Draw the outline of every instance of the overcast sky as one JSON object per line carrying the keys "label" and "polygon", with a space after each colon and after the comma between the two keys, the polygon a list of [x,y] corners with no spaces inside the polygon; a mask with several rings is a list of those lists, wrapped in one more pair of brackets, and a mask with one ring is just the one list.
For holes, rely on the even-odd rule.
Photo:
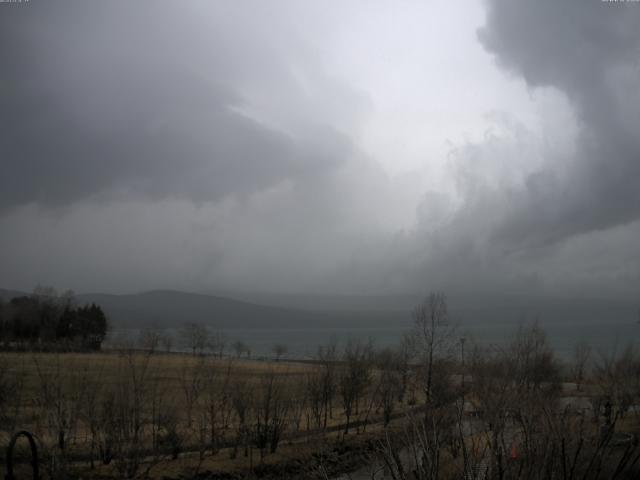
{"label": "overcast sky", "polygon": [[164,1],[31,0],[23,3],[0,3],[0,287],[28,289],[39,283],[80,291],[131,292],[160,287],[202,292],[243,291],[366,294],[425,292],[431,289],[636,297],[640,291],[640,3],[593,0],[265,1]]}

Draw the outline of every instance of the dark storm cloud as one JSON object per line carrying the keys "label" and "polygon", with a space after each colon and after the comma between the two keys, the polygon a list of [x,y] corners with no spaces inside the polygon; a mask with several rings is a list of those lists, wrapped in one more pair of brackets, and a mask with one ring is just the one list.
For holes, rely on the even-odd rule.
{"label": "dark storm cloud", "polygon": [[[637,187],[640,116],[638,6],[599,2],[490,0],[479,47],[470,34],[461,70],[441,62],[457,49],[430,47],[431,36],[416,36],[424,21],[451,7],[445,1],[402,4],[417,17],[413,35],[394,15],[398,2],[381,2],[379,13],[367,3],[269,2],[149,1],[33,0],[0,8],[0,286],[23,289],[42,282],[79,290],[130,291],[155,287],[207,291],[261,290],[348,293],[411,292],[431,289],[530,292],[636,294],[640,279],[640,191]],[[446,160],[438,150],[415,148],[424,163],[401,175],[390,175],[394,162],[402,163],[414,138],[433,136],[435,143],[451,135]],[[487,92],[489,101],[470,105],[459,89]],[[425,56],[418,67],[401,55],[416,48]],[[455,122],[439,134],[428,125]],[[468,110],[473,120],[458,122],[458,115]],[[485,51],[492,53],[502,70],[495,69]],[[470,13],[461,7],[448,17]]]}
{"label": "dark storm cloud", "polygon": [[561,159],[548,158],[546,167],[530,175],[523,190],[516,190],[509,200],[511,206],[505,221],[496,231],[496,237],[516,247],[553,243],[571,236],[631,222],[640,218],[640,139],[638,132],[640,117],[640,96],[637,91],[640,80],[640,7],[632,2],[627,4],[603,2],[598,0],[558,2],[554,0],[535,1],[488,0],[486,26],[479,31],[479,37],[486,49],[495,54],[499,64],[523,77],[531,87],[553,86],[566,94],[577,114],[581,131],[577,139],[575,158],[566,166]]}
{"label": "dark storm cloud", "polygon": [[195,201],[214,201],[231,194],[250,194],[288,179],[304,178],[340,166],[351,147],[344,136],[329,128],[315,130],[312,134],[296,134],[262,122],[248,114],[241,89],[251,90],[252,85],[280,83],[289,88],[290,102],[296,102],[296,92],[277,52],[260,43],[259,33],[237,31],[225,24],[236,11],[218,9],[211,25],[200,23],[197,10],[185,11],[175,2],[91,2],[80,1],[36,2],[4,8],[0,17],[0,192],[0,209],[33,202],[46,206],[68,204],[90,197],[141,195],[153,198],[177,197]]}

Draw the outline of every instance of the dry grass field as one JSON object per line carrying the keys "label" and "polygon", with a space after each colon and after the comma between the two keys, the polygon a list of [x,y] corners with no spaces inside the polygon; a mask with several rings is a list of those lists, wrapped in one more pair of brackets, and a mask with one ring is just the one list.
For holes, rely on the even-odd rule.
{"label": "dry grass field", "polygon": [[[346,367],[334,362],[313,364],[285,361],[263,361],[182,354],[153,354],[131,351],[104,353],[4,353],[0,355],[0,414],[3,420],[2,443],[7,444],[11,431],[26,430],[36,435],[47,474],[53,477],[61,472],[109,477],[177,477],[202,471],[240,472],[255,467],[285,463],[323,449],[324,442],[343,439],[348,419],[350,433],[370,433],[380,429],[385,398],[380,395],[383,373],[372,364],[361,365],[363,378],[353,378],[349,387]],[[353,388],[352,402],[347,416],[343,395],[348,388]],[[390,401],[398,407],[401,403],[394,398]]]}
{"label": "dry grass field", "polygon": [[[565,472],[569,466],[586,479],[604,479],[616,472],[635,474],[640,466],[638,388],[640,358],[633,350],[593,365],[586,374],[567,376],[546,343],[543,333],[535,326],[519,332],[509,350],[473,349],[464,368],[452,359],[438,359],[430,368],[421,352],[406,356],[403,349],[377,351],[365,343],[348,343],[342,351],[320,351],[314,362],[252,360],[204,355],[146,352],[127,349],[96,353],[0,353],[0,441],[7,443],[12,432],[24,429],[36,435],[43,478],[231,478],[328,478],[364,463],[403,470],[406,465],[422,471],[421,480],[436,472],[451,480],[488,465],[503,478],[518,478],[523,470],[533,479],[542,471]],[[25,443],[20,442],[24,468]]]}

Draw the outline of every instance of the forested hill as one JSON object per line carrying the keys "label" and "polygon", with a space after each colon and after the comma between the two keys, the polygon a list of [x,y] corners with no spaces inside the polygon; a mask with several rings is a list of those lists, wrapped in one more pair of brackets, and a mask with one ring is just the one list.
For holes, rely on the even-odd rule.
{"label": "forested hill", "polygon": [[[319,320],[321,315],[303,311],[255,304],[223,297],[164,290],[133,294],[118,295],[97,293],[76,295],[75,302],[79,305],[95,303],[103,308],[107,315],[111,324],[116,327],[138,327],[154,325],[160,327],[179,326],[187,322],[200,323],[221,328],[252,328],[268,326],[293,326]],[[0,298],[7,302],[12,298],[30,296],[29,292],[0,289]]]}
{"label": "forested hill", "polygon": [[[178,327],[188,323],[199,323],[215,328],[251,328],[329,328],[333,329],[401,325],[408,325],[410,316],[407,310],[394,312],[382,311],[341,312],[266,305],[219,296],[198,294],[167,290],[156,290],[137,294],[114,295],[98,293],[76,295],[76,301],[79,305],[95,303],[103,308],[112,326],[116,328],[136,328],[148,326],[165,327]],[[30,293],[0,289],[0,297],[6,301],[17,296],[29,295]]]}
{"label": "forested hill", "polygon": [[123,295],[93,294],[82,294],[77,297],[79,303],[89,303],[94,302],[104,308],[112,324],[117,327],[133,327],[154,325],[160,327],[168,327],[179,326],[189,322],[199,323],[216,328],[292,327],[313,324],[323,320],[322,315],[311,312],[259,305],[223,297],[188,293],[175,291],[160,290],[137,294]]}
{"label": "forested hill", "polygon": [[[117,328],[128,327],[135,328],[147,326],[177,327],[189,322],[201,323],[214,328],[306,328],[350,329],[360,327],[379,328],[401,328],[411,325],[411,309],[421,298],[417,296],[378,297],[322,296],[244,296],[242,300],[222,296],[198,294],[166,290],[157,290],[138,294],[113,295],[107,294],[79,294],[76,299],[79,305],[95,303],[103,308],[113,326]],[[638,302],[628,300],[582,299],[498,295],[468,295],[452,294],[447,297],[452,322],[460,325],[517,324],[538,320],[543,324],[570,323],[578,325],[597,322],[624,323],[636,323],[639,318]],[[0,289],[0,298],[6,300],[29,293]]]}
{"label": "forested hill", "polygon": [[14,290],[0,289],[0,300],[5,300],[3,301],[7,302],[13,298],[30,295],[28,294],[30,293]]}

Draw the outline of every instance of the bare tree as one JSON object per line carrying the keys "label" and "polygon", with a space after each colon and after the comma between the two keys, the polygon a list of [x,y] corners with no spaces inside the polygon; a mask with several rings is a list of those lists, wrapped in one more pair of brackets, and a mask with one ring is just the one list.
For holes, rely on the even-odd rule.
{"label": "bare tree", "polygon": [[295,432],[299,432],[301,428],[301,424],[304,413],[308,410],[309,406],[308,398],[309,394],[309,390],[304,382],[296,382],[290,387],[292,393],[290,397],[290,416]]}
{"label": "bare tree", "polygon": [[372,355],[372,348],[371,344],[364,344],[358,341],[352,339],[347,343],[343,356],[343,365],[339,373],[338,383],[345,416],[345,428],[344,433],[348,434],[353,414],[358,415],[361,400],[367,387],[371,381]]}
{"label": "bare tree", "polygon": [[576,383],[577,390],[580,391],[582,387],[585,377],[587,374],[587,365],[590,359],[591,353],[591,349],[590,345],[583,341],[581,341],[575,345],[573,356],[573,360],[571,368],[571,371],[573,379]]}
{"label": "bare tree", "polygon": [[398,392],[398,401],[403,402],[407,393],[413,372],[411,364],[411,360],[415,355],[415,342],[412,335],[408,334],[404,334],[397,349],[396,361],[397,361],[396,367],[398,368],[400,375],[400,388]]}
{"label": "bare tree", "polygon": [[196,323],[188,323],[184,325],[181,333],[187,347],[191,350],[193,355],[202,354],[207,346],[209,341],[209,331],[206,326]]}
{"label": "bare tree", "polygon": [[140,348],[147,351],[152,354],[156,352],[160,345],[162,338],[161,334],[157,329],[153,327],[148,327],[150,328],[145,328],[140,331],[138,339],[138,344]]}
{"label": "bare tree", "polygon": [[255,435],[256,446],[260,449],[261,457],[264,457],[268,446],[270,453],[275,453],[284,430],[286,426],[287,415],[289,407],[285,383],[286,375],[276,373],[275,370],[270,370],[267,374],[262,376],[261,381],[256,393],[255,414],[256,418]]}
{"label": "bare tree", "polygon": [[[520,329],[506,348],[472,348],[470,355],[470,372],[469,399],[475,408],[473,422],[465,419],[463,403],[434,405],[426,421],[415,421],[409,412],[403,435],[389,435],[379,444],[380,458],[393,480],[474,479],[501,479],[580,478],[584,479],[637,478],[640,447],[632,442],[623,447],[615,445],[610,429],[604,432],[595,427],[582,415],[572,414],[570,410],[560,411],[556,402],[559,396],[559,367],[542,329],[535,324]],[[604,376],[612,377],[610,383],[618,383],[617,377],[629,379],[633,372],[630,350],[613,357],[602,367]],[[613,396],[618,387],[612,385]]]}
{"label": "bare tree", "polygon": [[248,349],[247,345],[243,342],[239,340],[233,343],[232,346],[237,358],[240,358]]}
{"label": "bare tree", "polygon": [[233,364],[230,359],[221,371],[213,365],[209,365],[205,372],[204,391],[204,399],[205,417],[207,421],[207,427],[209,434],[209,443],[211,447],[212,454],[217,453],[220,444],[231,422],[231,416],[233,412],[232,392]]}
{"label": "bare tree", "polygon": [[[631,443],[621,448],[611,436],[601,437],[598,430],[585,426],[584,419],[561,414],[547,416],[526,450],[521,452],[515,446],[520,444],[521,435],[517,427],[509,427],[509,432],[497,443],[492,442],[490,430],[481,428],[469,436],[464,436],[465,423],[459,415],[457,422],[458,438],[448,438],[443,428],[449,426],[417,421],[409,415],[402,432],[398,435],[387,434],[378,444],[377,457],[385,468],[385,476],[397,480],[407,480],[502,479],[506,480],[527,479],[572,479],[595,480],[637,478],[639,473],[640,447]],[[452,446],[452,439],[456,442],[462,455],[445,456],[445,452]]]}
{"label": "bare tree", "polygon": [[376,388],[377,400],[379,407],[382,408],[384,426],[389,425],[397,401],[402,395],[402,374],[404,369],[402,365],[401,351],[393,351],[388,349],[379,352],[376,358],[376,365],[379,373],[378,378],[378,384]]}
{"label": "bare tree", "polygon": [[474,349],[471,356],[471,372],[472,384],[471,391],[472,403],[476,406],[478,418],[484,422],[491,454],[491,463],[494,471],[499,472],[505,470],[504,457],[515,437],[519,438],[520,447],[526,455],[533,456],[539,454],[537,439],[545,433],[544,429],[549,423],[549,419],[557,410],[557,401],[560,391],[559,385],[560,368],[547,341],[545,333],[535,322],[533,325],[519,328],[507,348]]}
{"label": "bare tree", "polygon": [[136,354],[133,350],[121,352],[119,360],[119,371],[111,390],[104,400],[102,411],[104,425],[103,438],[105,443],[102,447],[104,456],[109,459],[113,458],[117,471],[121,478],[132,478],[136,476],[144,458],[144,429],[149,420],[146,407],[150,399],[150,362],[151,356],[147,354]]}
{"label": "bare tree", "polygon": [[170,353],[172,350],[174,342],[174,338],[172,334],[167,331],[164,331],[160,338],[160,342],[162,345],[165,352],[166,353]]}
{"label": "bare tree", "polygon": [[159,413],[157,424],[157,428],[159,433],[157,441],[159,449],[168,449],[171,460],[177,459],[182,451],[184,446],[184,442],[180,426],[179,415],[177,414],[176,407],[167,405]]}
{"label": "bare tree", "polygon": [[223,358],[224,352],[226,345],[227,340],[224,334],[220,332],[214,332],[210,337],[209,343],[209,347],[212,353],[216,356],[221,359]]}
{"label": "bare tree", "polygon": [[57,464],[61,468],[65,458],[70,435],[74,430],[80,414],[80,406],[84,396],[84,390],[87,384],[86,380],[87,374],[86,368],[73,368],[68,373],[62,364],[60,355],[55,355],[46,366],[40,357],[33,355],[33,361],[37,374],[38,384],[38,390],[35,396],[35,403],[44,414],[44,419],[46,423],[46,433],[43,438],[52,440],[51,445],[47,445],[47,453],[52,459],[51,465]]}
{"label": "bare tree", "polygon": [[250,430],[249,423],[253,408],[253,404],[249,385],[244,381],[236,381],[231,386],[231,400],[236,420],[235,419],[236,432],[234,445],[230,455],[232,459],[236,457],[239,446],[244,446],[244,453],[247,457],[249,448]]}
{"label": "bare tree", "polygon": [[629,345],[621,352],[615,350],[609,354],[601,354],[594,367],[594,377],[605,401],[610,402],[613,408],[612,417],[623,417],[640,392],[640,356],[634,345]]}
{"label": "bare tree", "polygon": [[96,453],[100,440],[99,441],[102,425],[101,420],[103,419],[100,413],[101,401],[104,395],[105,386],[103,376],[104,369],[101,365],[99,369],[86,378],[85,388],[85,394],[80,405],[79,414],[79,418],[83,423],[89,432],[90,438],[89,453],[91,470],[96,467],[94,463]]}
{"label": "bare tree", "polygon": [[4,347],[7,347],[12,334],[9,321],[9,309],[2,297],[0,297],[0,341],[4,342]]}
{"label": "bare tree", "polygon": [[204,389],[205,373],[207,369],[204,358],[198,358],[195,363],[191,362],[189,358],[185,357],[181,371],[180,380],[180,384],[184,399],[185,411],[187,419],[187,427],[191,429],[193,422],[194,410],[199,399]]}
{"label": "bare tree", "polygon": [[322,366],[319,381],[324,414],[323,427],[327,428],[328,420],[333,418],[333,401],[337,391],[337,376],[336,372],[337,350],[337,344],[333,341],[327,345],[319,347],[318,350],[317,358]]}
{"label": "bare tree", "polygon": [[277,344],[273,346],[272,350],[276,358],[276,361],[279,361],[283,355],[284,357],[288,351],[288,349],[286,345],[282,344]]}
{"label": "bare tree", "polygon": [[24,371],[24,365],[19,369],[14,369],[16,365],[10,365],[3,357],[0,361],[0,430],[4,430],[7,434],[12,434],[20,420],[20,415],[23,407],[24,379],[24,375],[21,375],[20,370]]}
{"label": "bare tree", "polygon": [[425,399],[428,407],[432,399],[433,393],[434,364],[440,360],[450,355],[454,339],[454,329],[449,323],[446,296],[441,292],[432,292],[424,301],[415,307],[413,312],[414,324],[414,335],[417,352],[420,356],[425,370]]}
{"label": "bare tree", "polygon": [[[323,372],[319,371],[315,371],[307,373],[306,384],[307,396],[310,410],[309,414],[313,419],[316,427],[320,429],[323,425],[323,416],[324,416],[326,423],[326,416],[323,415],[325,411],[328,408],[325,400],[323,384]],[[309,430],[311,421],[308,418],[307,426]]]}

